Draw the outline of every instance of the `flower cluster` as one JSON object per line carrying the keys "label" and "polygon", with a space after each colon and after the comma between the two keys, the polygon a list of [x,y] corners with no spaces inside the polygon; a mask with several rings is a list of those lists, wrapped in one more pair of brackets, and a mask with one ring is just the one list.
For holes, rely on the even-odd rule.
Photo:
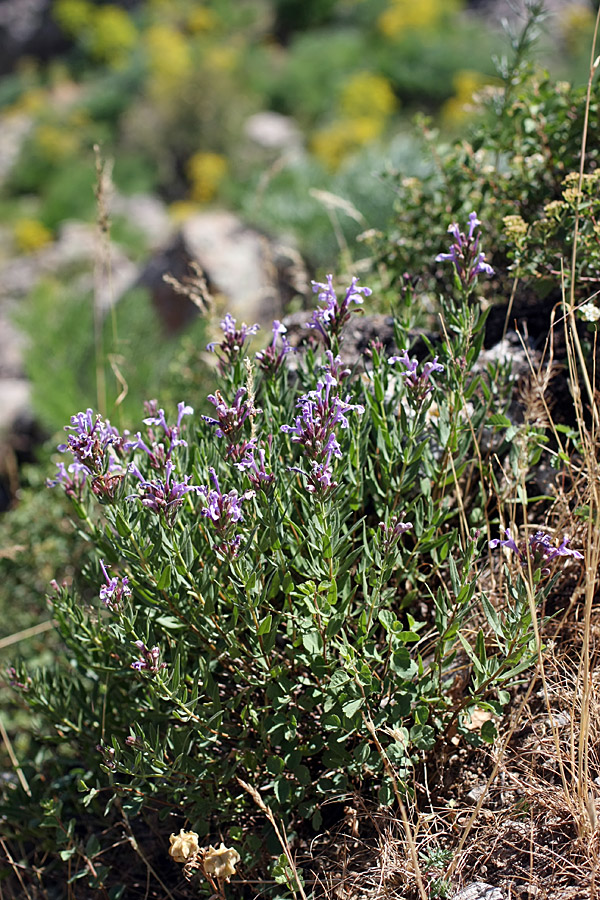
{"label": "flower cluster", "polygon": [[413,524],[409,522],[400,522],[397,516],[393,515],[390,519],[389,523],[380,522],[379,527],[383,535],[383,543],[382,547],[384,554],[387,554],[398,541],[402,535],[413,528]]}
{"label": "flower cluster", "polygon": [[265,468],[265,450],[261,448],[257,448],[253,445],[249,445],[246,449],[245,456],[238,462],[234,465],[241,471],[245,471],[253,487],[257,490],[267,491],[270,486],[275,482],[275,474]]}
{"label": "flower cluster", "polygon": [[201,510],[201,515],[211,520],[219,537],[221,542],[215,549],[233,556],[238,552],[241,541],[241,535],[235,533],[237,523],[243,520],[242,502],[255,496],[255,491],[249,490],[240,495],[235,489],[226,494],[221,491],[218,479],[214,468],[210,467],[209,471],[213,485],[212,489],[208,486],[201,486],[198,491],[205,505]]}
{"label": "flower cluster", "polygon": [[[120,461],[122,454],[125,449],[124,440],[117,429],[99,415],[95,416],[92,409],[88,408],[85,412],[81,412],[71,417],[71,426],[65,426],[65,430],[73,433],[68,435],[67,443],[58,445],[59,452],[71,452],[74,462],[66,468],[61,462],[57,464],[58,471],[55,479],[46,483],[50,487],[61,484],[70,497],[81,498],[83,485],[89,475],[93,493],[99,498],[111,501],[115,499],[125,473]],[[71,479],[69,472],[75,476]]]}
{"label": "flower cluster", "polygon": [[399,374],[404,379],[405,383],[411,394],[415,399],[421,401],[433,390],[433,386],[430,381],[431,375],[435,372],[444,372],[444,366],[438,363],[438,356],[434,357],[433,361],[427,362],[423,366],[420,374],[417,374],[418,362],[415,358],[411,360],[406,350],[402,350],[400,354],[389,358],[388,362],[391,364],[401,363],[404,367],[404,371]]}
{"label": "flower cluster", "polygon": [[342,454],[336,435],[336,428],[349,429],[349,421],[347,417],[348,412],[364,413],[364,407],[341,399],[337,393],[338,382],[327,368],[322,380],[318,381],[316,389],[300,397],[296,404],[301,410],[293,425],[281,425],[282,431],[291,435],[291,440],[302,445],[311,463],[311,473],[306,473],[297,467],[292,470],[307,476],[309,481],[308,490],[312,493],[325,491],[336,486],[333,480],[332,457],[341,458]]}
{"label": "flower cluster", "polygon": [[139,658],[131,663],[131,668],[140,671],[145,670],[155,675],[160,669],[166,668],[166,662],[159,662],[160,656],[160,651],[158,646],[154,646],[151,650],[146,646],[142,640],[134,641],[140,653]]}
{"label": "flower cluster", "polygon": [[358,278],[353,277],[343,299],[339,301],[333,285],[333,275],[327,275],[327,283],[312,282],[313,292],[318,293],[318,300],[325,305],[315,310],[309,327],[318,330],[322,336],[326,347],[331,348],[334,339],[339,339],[342,330],[350,318],[350,303],[359,304],[363,304],[363,295],[368,298],[372,293],[371,288],[358,286]]}
{"label": "flower cluster", "polygon": [[128,471],[140,480],[140,492],[128,496],[127,500],[140,499],[143,506],[148,508],[159,514],[163,514],[167,523],[172,525],[178,508],[182,505],[184,496],[191,492],[200,493],[200,487],[188,484],[191,476],[187,475],[182,481],[177,481],[173,476],[175,466],[170,459],[165,463],[165,475],[163,480],[159,479],[152,481],[147,480],[134,463],[130,463]]}
{"label": "flower cluster", "polygon": [[579,551],[571,549],[567,546],[570,539],[565,535],[561,544],[557,548],[553,545],[550,535],[539,530],[526,541],[517,544],[512,537],[509,529],[505,529],[505,540],[495,539],[489,542],[490,548],[505,547],[515,554],[520,565],[526,567],[530,558],[533,571],[541,570],[542,574],[548,574],[550,570],[544,564],[560,557],[571,557],[577,559],[584,559],[583,554]]}
{"label": "flower cluster", "polygon": [[66,467],[62,461],[56,462],[57,471],[55,479],[46,479],[46,487],[54,487],[60,484],[64,489],[67,496],[76,499],[81,499],[82,494],[82,490],[89,472],[88,468],[84,465],[75,461]]}
{"label": "flower cluster", "polygon": [[94,416],[93,409],[89,408],[85,412],[81,412],[71,417],[71,426],[65,426],[65,431],[72,432],[67,438],[67,443],[57,446],[60,452],[70,451],[76,461],[92,475],[102,475],[106,470],[111,447],[120,450],[122,446],[122,438],[117,429],[112,426],[108,420],[104,421],[100,415]]}
{"label": "flower cluster", "polygon": [[252,419],[263,411],[255,407],[252,398],[242,399],[247,392],[246,387],[241,387],[236,392],[232,406],[228,406],[220,391],[216,391],[214,395],[209,395],[208,400],[215,406],[217,419],[202,414],[202,419],[215,428],[215,434],[219,437],[224,437],[227,442],[227,455],[238,459],[252,443],[252,441],[238,444],[246,419]]}
{"label": "flower cluster", "polygon": [[[157,409],[157,402],[153,400],[145,404],[148,415],[142,422],[147,426],[149,446],[143,439],[140,432],[124,442],[123,449],[129,451],[140,449],[144,451],[148,457],[151,467],[155,469],[161,469],[171,458],[173,450],[179,446],[187,446],[187,442],[181,438],[181,423],[184,416],[193,414],[194,410],[191,406],[186,405],[183,401],[178,404],[178,417],[175,425],[169,426],[166,421],[165,414],[163,408]],[[159,437],[154,431],[155,426],[163,429],[163,435]],[[169,442],[165,448],[165,438]]]}
{"label": "flower cluster", "polygon": [[128,577],[122,577],[120,585],[118,577],[110,577],[103,560],[100,558],[100,566],[105,577],[106,583],[100,587],[99,596],[103,604],[110,610],[118,609],[121,605],[124,599],[131,597],[132,591],[128,584]]}
{"label": "flower cluster", "polygon": [[440,253],[435,257],[435,261],[449,261],[453,263],[458,277],[466,289],[470,288],[477,276],[483,273],[491,277],[494,273],[494,269],[485,260],[485,254],[479,250],[480,236],[478,228],[481,223],[474,211],[469,216],[469,224],[468,233],[461,232],[458,224],[454,223],[449,226],[448,232],[452,234],[454,241],[450,248],[448,253]]}
{"label": "flower cluster", "polygon": [[218,368],[223,375],[229,367],[242,357],[242,353],[251,336],[257,333],[260,327],[257,323],[249,327],[243,322],[238,330],[236,319],[227,312],[220,324],[224,337],[220,342],[212,342],[207,345],[207,351],[215,353],[218,359]]}
{"label": "flower cluster", "polygon": [[[262,351],[258,351],[255,355],[255,359],[260,367],[264,371],[271,374],[276,373],[282,365],[285,355],[291,352],[295,352],[286,336],[287,327],[277,320],[273,320],[273,336],[272,343]],[[280,347],[276,346],[280,337]]]}

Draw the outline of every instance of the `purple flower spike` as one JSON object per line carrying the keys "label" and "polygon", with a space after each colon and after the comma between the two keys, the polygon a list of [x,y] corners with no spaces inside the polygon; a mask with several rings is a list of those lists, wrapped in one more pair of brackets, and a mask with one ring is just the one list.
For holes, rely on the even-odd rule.
{"label": "purple flower spike", "polygon": [[409,522],[400,522],[395,515],[390,518],[389,524],[380,521],[379,526],[384,536],[383,547],[384,554],[387,554],[392,547],[397,543],[402,535],[413,528],[413,524]]}
{"label": "purple flower spike", "polygon": [[120,586],[118,577],[110,577],[103,560],[101,558],[100,565],[105,578],[106,583],[100,587],[99,596],[101,601],[108,609],[113,610],[120,608],[124,598],[129,598],[132,593],[131,589],[128,584],[128,577],[122,577]]}
{"label": "purple flower spike", "polygon": [[544,564],[560,557],[571,557],[575,559],[584,559],[583,554],[579,551],[568,548],[569,538],[565,535],[561,544],[557,548],[553,544],[550,535],[542,531],[538,531],[526,541],[517,544],[511,536],[510,529],[505,530],[506,540],[494,539],[489,542],[490,549],[494,549],[499,546],[505,547],[516,555],[518,563],[523,567],[528,567],[528,554],[531,561],[533,572],[541,570],[541,574],[546,575],[551,571]]}
{"label": "purple flower spike", "polygon": [[246,443],[241,447],[236,446],[241,436],[246,420],[260,414],[262,410],[254,406],[250,399],[242,400],[247,391],[245,387],[241,387],[236,392],[232,406],[228,406],[220,391],[216,391],[214,395],[208,395],[208,400],[215,406],[217,418],[201,415],[202,419],[215,428],[215,434],[219,437],[224,437],[228,443],[227,456],[239,457],[250,444]]}
{"label": "purple flower spike", "polygon": [[202,486],[199,491],[205,505],[201,510],[201,515],[211,520],[221,542],[215,547],[220,552],[231,555],[237,555],[242,537],[234,534],[238,522],[244,519],[242,502],[255,496],[255,490],[248,490],[239,496],[235,489],[226,494],[221,491],[218,479],[214,468],[210,467],[209,471],[213,485],[213,490],[208,486]]}
{"label": "purple flower spike", "polygon": [[400,373],[412,395],[421,402],[433,390],[433,386],[430,381],[431,375],[435,372],[444,372],[444,366],[438,363],[438,356],[434,357],[433,361],[428,362],[424,364],[421,373],[417,375],[418,363],[416,359],[410,360],[407,350],[403,350],[400,355],[390,357],[388,361],[391,364],[401,363],[404,367],[404,371]]}
{"label": "purple flower spike", "polygon": [[367,297],[372,294],[371,288],[359,286],[357,277],[353,277],[343,299],[339,301],[333,285],[333,275],[327,275],[327,283],[312,282],[313,292],[317,293],[319,301],[325,305],[316,309],[308,326],[318,330],[324,340],[326,347],[331,348],[334,339],[339,339],[344,326],[349,320],[351,314],[349,308],[351,302],[360,306],[363,302],[363,296]]}
{"label": "purple flower spike", "polygon": [[[291,471],[296,471],[308,478],[309,483],[307,488],[311,494],[330,489],[337,485],[333,481],[332,458],[342,458],[342,452],[336,436],[336,429],[348,430],[349,426],[348,414],[352,412],[362,416],[364,412],[364,406],[343,400],[338,396],[338,380],[332,375],[330,367],[324,367],[325,371],[323,377],[317,384],[316,389],[298,398],[296,405],[300,408],[300,413],[296,418],[294,424],[281,426],[281,431],[290,434],[292,442],[301,444],[311,463],[311,473],[306,473],[303,469],[292,467]],[[331,365],[338,365],[339,358],[334,359],[330,353]]]}
{"label": "purple flower spike", "polygon": [[485,260],[485,254],[479,251],[480,235],[478,229],[481,223],[475,212],[471,212],[469,216],[468,234],[461,232],[458,223],[452,223],[448,228],[448,232],[453,236],[454,241],[450,248],[448,253],[440,253],[434,258],[438,262],[450,261],[454,266],[457,274],[465,288],[470,288],[477,277],[482,274],[489,276],[494,274],[493,268]]}
{"label": "purple flower spike", "polygon": [[265,465],[265,450],[249,446],[246,450],[245,456],[238,462],[234,465],[241,471],[245,471],[253,487],[257,490],[267,491],[275,481],[275,475],[271,472],[266,470]]}
{"label": "purple flower spike", "polygon": [[244,322],[238,330],[236,320],[231,314],[227,313],[220,324],[224,336],[222,341],[209,343],[206,348],[208,352],[214,352],[217,356],[219,369],[223,375],[230,366],[242,357],[242,352],[250,338],[261,328],[257,323],[248,327]]}
{"label": "purple flower spike", "polygon": [[76,499],[81,499],[83,486],[89,473],[87,466],[77,462],[72,462],[68,467],[61,461],[56,463],[57,471],[55,479],[46,479],[46,487],[54,487],[60,484],[64,489],[67,496]]}
{"label": "purple flower spike", "polygon": [[[171,459],[173,450],[179,446],[187,446],[187,442],[181,438],[181,424],[184,416],[193,414],[194,410],[182,401],[178,403],[178,417],[175,425],[168,426],[163,408],[158,409],[156,399],[145,403],[148,415],[143,421],[148,429],[148,436],[150,443],[150,447],[143,441],[139,432],[135,436],[135,441],[130,440],[125,444],[125,448],[130,450],[141,449],[148,455],[152,467],[158,469],[162,468],[166,462]],[[162,435],[156,434],[153,428],[159,428],[163,431]],[[165,449],[165,439],[168,443]]]}
{"label": "purple flower spike", "polygon": [[140,654],[138,659],[131,663],[131,668],[138,671],[147,671],[154,676],[160,670],[167,667],[165,662],[159,662],[160,656],[160,651],[157,645],[150,649],[146,646],[142,640],[136,640],[135,644]]}
{"label": "purple flower spike", "polygon": [[70,451],[77,463],[84,467],[91,475],[101,475],[107,467],[107,461],[112,452],[119,452],[122,448],[122,438],[118,431],[99,415],[94,416],[92,409],[88,408],[85,413],[81,412],[71,417],[71,426],[65,426],[65,431],[72,432],[67,439],[67,443],[58,446],[58,450],[62,452]]}
{"label": "purple flower spike", "polygon": [[187,475],[180,483],[173,478],[174,466],[170,460],[165,463],[165,480],[148,481],[141,473],[134,463],[130,464],[128,471],[140,480],[140,493],[131,495],[127,499],[139,499],[144,507],[164,516],[168,524],[173,525],[178,508],[183,504],[183,497],[190,492],[200,493],[202,488],[187,484],[191,476]]}
{"label": "purple flower spike", "polygon": [[[282,365],[285,356],[290,352],[296,352],[296,348],[292,347],[286,336],[287,327],[277,320],[273,320],[273,339],[270,345],[262,351],[255,353],[255,359],[260,367],[266,372],[272,374],[276,373]],[[280,347],[276,346],[280,337]]]}

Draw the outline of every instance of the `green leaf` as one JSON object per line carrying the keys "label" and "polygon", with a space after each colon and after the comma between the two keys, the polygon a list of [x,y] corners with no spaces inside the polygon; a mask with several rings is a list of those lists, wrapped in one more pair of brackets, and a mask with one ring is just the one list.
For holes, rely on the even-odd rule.
{"label": "green leaf", "polygon": [[359,709],[363,706],[364,702],[364,698],[358,698],[346,702],[342,707],[343,712],[348,718],[352,718]]}
{"label": "green leaf", "polygon": [[171,565],[167,564],[164,568],[161,574],[157,584],[157,590],[162,591],[166,590],[171,584]]}
{"label": "green leaf", "polygon": [[263,635],[270,631],[272,624],[272,615],[268,614],[262,621],[259,626],[258,631],[258,635]]}

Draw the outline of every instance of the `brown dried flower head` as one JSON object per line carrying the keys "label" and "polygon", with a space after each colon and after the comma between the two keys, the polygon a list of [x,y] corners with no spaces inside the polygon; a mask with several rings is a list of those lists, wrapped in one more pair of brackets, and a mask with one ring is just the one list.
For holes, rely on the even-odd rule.
{"label": "brown dried flower head", "polygon": [[220,882],[229,881],[230,877],[235,874],[235,866],[240,860],[240,854],[233,848],[227,848],[223,842],[219,848],[210,847],[204,854],[203,863],[204,871],[207,876],[215,877]]}
{"label": "brown dried flower head", "polygon": [[173,834],[170,835],[170,845],[169,853],[174,860],[179,863],[185,863],[199,851],[198,834],[192,831],[188,832],[181,829],[179,835]]}

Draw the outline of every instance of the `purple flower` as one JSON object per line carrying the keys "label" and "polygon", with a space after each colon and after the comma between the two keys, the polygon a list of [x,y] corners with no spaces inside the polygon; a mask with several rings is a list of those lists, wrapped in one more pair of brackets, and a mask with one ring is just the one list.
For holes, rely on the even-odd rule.
{"label": "purple flower", "polygon": [[337,426],[347,430],[349,426],[348,413],[353,411],[360,415],[365,412],[361,404],[352,404],[339,398],[334,392],[337,382],[327,371],[323,380],[318,382],[316,389],[300,397],[296,404],[301,411],[294,424],[281,426],[281,431],[291,434],[293,442],[302,444],[310,457],[318,460],[326,453]]}
{"label": "purple flower", "polygon": [[349,429],[348,413],[354,412],[360,415],[364,412],[364,406],[343,400],[337,395],[338,383],[327,366],[322,380],[318,381],[316,389],[298,398],[296,405],[301,411],[293,425],[282,425],[281,431],[290,434],[292,442],[301,444],[311,463],[311,470],[308,474],[299,468],[291,468],[310,479],[308,489],[311,493],[323,488],[335,487],[332,477],[332,457],[342,458],[342,452],[336,436],[336,428]]}
{"label": "purple flower", "polygon": [[120,585],[118,577],[110,577],[103,560],[101,558],[100,565],[105,578],[106,583],[100,587],[99,596],[103,604],[110,610],[118,609],[121,605],[124,598],[129,598],[132,593],[131,589],[128,584],[128,577],[122,577]]}
{"label": "purple flower", "polygon": [[267,491],[275,480],[275,475],[271,472],[266,470],[265,465],[265,449],[257,449],[255,446],[248,446],[245,455],[234,465],[241,471],[245,471],[251,483],[256,490],[260,490]]}
{"label": "purple flower", "polygon": [[57,471],[55,479],[46,479],[46,487],[54,487],[58,485],[62,485],[67,496],[77,499],[81,499],[83,486],[89,473],[87,466],[74,461],[68,467],[61,461],[56,463]]}
{"label": "purple flower", "polygon": [[60,452],[70,451],[77,463],[84,467],[90,474],[98,475],[105,471],[108,457],[111,449],[120,451],[122,447],[122,438],[118,431],[99,415],[95,416],[92,409],[88,408],[85,413],[81,412],[71,417],[71,426],[65,426],[65,431],[74,432],[68,435],[67,443],[57,446]]}
{"label": "purple flower", "polygon": [[523,541],[518,545],[512,537],[509,528],[504,531],[506,539],[494,539],[489,542],[489,548],[494,549],[499,546],[505,547],[515,554],[520,565],[524,567],[528,565],[528,554],[531,559],[532,567],[534,571],[541,569],[542,574],[548,574],[550,570],[542,564],[560,557],[565,557],[569,556],[576,559],[584,559],[583,554],[579,551],[568,548],[569,539],[565,535],[561,544],[557,547],[553,546],[551,536],[542,531],[537,531],[527,542]]}
{"label": "purple flower", "polygon": [[[273,339],[271,344],[262,351],[256,353],[255,358],[261,368],[266,372],[273,374],[277,372],[281,366],[285,355],[290,352],[296,352],[285,335],[287,331],[287,327],[277,320],[273,320]],[[281,339],[279,349],[277,346],[278,337]]]}
{"label": "purple flower", "polygon": [[201,515],[211,520],[221,542],[215,549],[231,555],[237,554],[242,536],[234,534],[237,524],[244,519],[242,505],[244,500],[250,499],[255,496],[255,490],[249,490],[240,495],[235,489],[226,494],[221,491],[218,479],[214,468],[210,466],[209,471],[213,485],[212,489],[208,486],[200,486],[199,493],[205,505],[201,510]]}
{"label": "purple flower", "polygon": [[318,293],[318,300],[325,305],[316,309],[308,326],[317,329],[322,336],[327,347],[332,347],[332,339],[339,338],[344,326],[350,318],[350,312],[349,307],[351,303],[359,305],[363,303],[363,295],[367,297],[373,293],[369,287],[362,287],[358,285],[358,279],[354,276],[343,299],[339,301],[333,285],[333,275],[327,275],[327,283],[312,282],[313,292]]}
{"label": "purple flower", "polygon": [[494,273],[493,268],[486,262],[484,253],[479,250],[480,236],[478,229],[481,223],[474,211],[469,216],[469,224],[467,236],[461,231],[457,223],[452,223],[448,228],[448,232],[453,235],[454,241],[447,253],[440,253],[434,259],[439,262],[444,261],[450,261],[455,267],[457,275],[465,287],[470,287],[477,276],[483,273],[491,277]]}
{"label": "purple flower", "polygon": [[188,482],[191,476],[185,476],[183,481],[179,482],[173,478],[174,465],[169,459],[165,465],[165,480],[148,481],[141,473],[134,463],[129,464],[128,471],[140,480],[141,493],[130,495],[127,499],[140,499],[143,506],[165,516],[167,523],[173,524],[177,510],[183,503],[184,496],[190,492],[200,493],[201,489],[197,486],[189,485]]}
{"label": "purple flower", "polygon": [[[125,451],[143,450],[149,458],[150,464],[154,469],[162,469],[167,461],[171,459],[172,451],[179,446],[187,446],[187,442],[181,438],[182,420],[184,416],[193,414],[194,410],[182,401],[178,404],[178,416],[176,424],[172,426],[168,426],[163,408],[157,409],[157,400],[152,400],[145,403],[146,410],[148,415],[143,421],[147,428],[149,445],[142,437],[141,433],[137,432],[132,439],[127,440],[123,445]],[[154,428],[161,428],[163,432],[162,436],[154,432]],[[165,439],[169,443],[165,449]]]}
{"label": "purple flower", "polygon": [[209,395],[208,400],[215,406],[217,419],[202,414],[201,418],[215,428],[215,434],[219,437],[225,437],[227,442],[227,456],[239,457],[253,441],[245,442],[241,447],[236,445],[241,435],[246,419],[251,419],[263,411],[255,407],[251,399],[241,400],[247,392],[246,387],[241,387],[236,392],[232,406],[228,406],[220,391],[216,391],[214,395]]}
{"label": "purple flower", "polygon": [[402,522],[398,521],[398,517],[394,515],[390,519],[389,523],[380,522],[379,527],[384,535],[383,546],[384,554],[388,553],[394,544],[396,544],[402,535],[413,528],[413,524],[409,522]]}
{"label": "purple flower", "polygon": [[252,335],[256,334],[260,327],[257,323],[249,327],[243,322],[238,330],[236,320],[228,312],[220,324],[224,336],[222,341],[209,343],[206,348],[208,352],[215,352],[219,361],[218,365],[222,374],[226,369],[242,357],[242,351]]}
{"label": "purple flower", "polygon": [[400,373],[411,392],[417,399],[422,400],[433,390],[433,386],[430,382],[430,377],[435,371],[444,372],[444,366],[438,363],[438,356],[434,357],[433,361],[428,362],[424,364],[421,373],[417,375],[418,363],[416,359],[410,360],[407,350],[402,350],[400,355],[390,357],[388,361],[390,364],[401,363],[406,370]]}
{"label": "purple flower", "polygon": [[146,670],[152,674],[156,674],[161,669],[165,668],[167,664],[164,662],[159,662],[160,654],[159,646],[154,646],[151,650],[146,646],[142,640],[136,640],[135,644],[140,654],[137,660],[131,663],[131,668],[138,671]]}

